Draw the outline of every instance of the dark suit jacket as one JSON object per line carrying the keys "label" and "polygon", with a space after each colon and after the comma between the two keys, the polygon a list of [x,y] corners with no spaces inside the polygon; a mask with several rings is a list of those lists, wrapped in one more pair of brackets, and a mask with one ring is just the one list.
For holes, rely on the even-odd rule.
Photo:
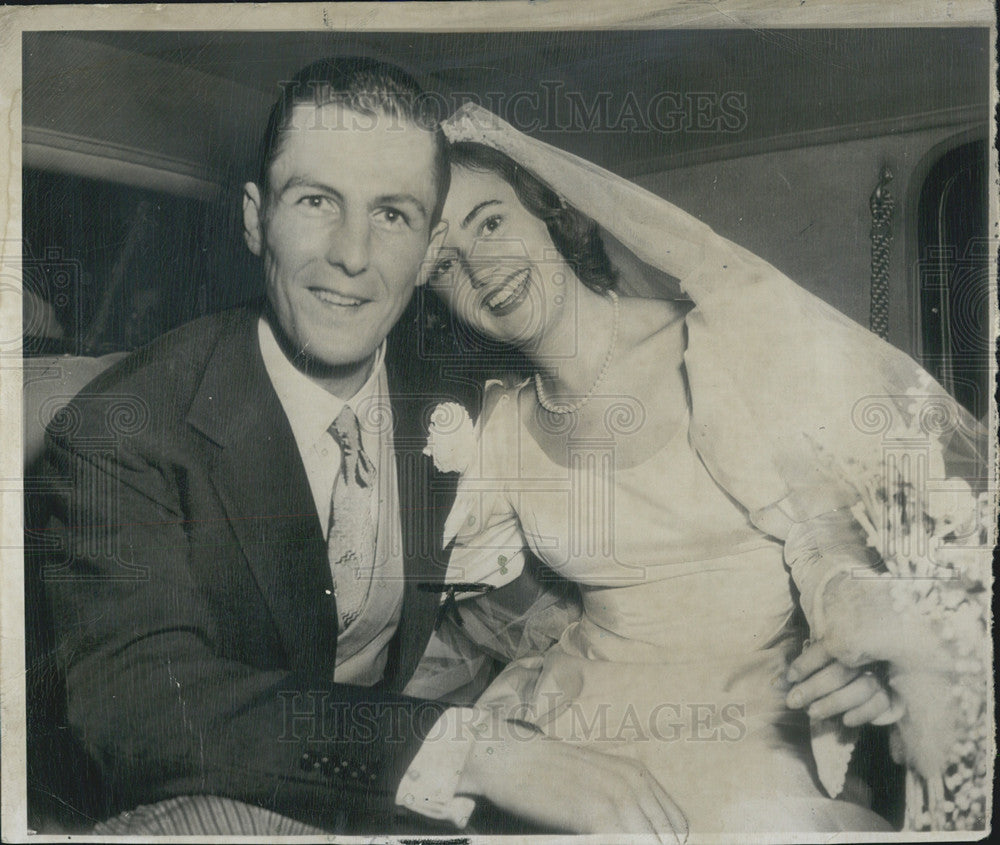
{"label": "dark suit jacket", "polygon": [[428,410],[438,401],[463,397],[432,390],[433,376],[398,337],[386,357],[394,416],[406,577],[403,613],[384,681],[372,689],[333,684],[338,622],[325,543],[294,436],[265,371],[256,338],[257,308],[243,308],[198,320],[162,337],[95,380],[49,427],[46,459],[51,495],[45,582],[66,680],[68,721],[102,772],[107,809],[117,809],[188,793],[227,795],[309,822],[343,830],[385,829],[399,780],[443,706],[400,697],[431,633],[440,597],[417,586],[443,578],[442,527],[454,494],[454,477],[437,475],[423,454]]}

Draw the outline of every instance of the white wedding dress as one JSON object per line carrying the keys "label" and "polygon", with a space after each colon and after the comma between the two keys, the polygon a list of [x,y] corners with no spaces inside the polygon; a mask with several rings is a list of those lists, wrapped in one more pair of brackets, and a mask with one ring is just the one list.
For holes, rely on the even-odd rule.
{"label": "white wedding dress", "polygon": [[[546,651],[511,661],[476,704],[537,725],[550,736],[641,759],[681,808],[694,832],[886,830],[885,821],[858,806],[825,797],[811,762],[808,717],[785,706],[787,664],[800,652],[802,632],[791,624],[796,605],[782,543],[753,526],[744,510],[713,480],[690,442],[687,419],[654,456],[636,466],[618,468],[614,456],[614,419],[607,444],[567,442],[566,455],[550,456],[538,446],[524,424],[538,408],[531,382],[511,388],[490,384],[481,432],[481,455],[475,470],[466,474],[449,524],[460,526],[449,566],[449,580],[503,583],[520,571],[524,545],[552,569],[581,586],[583,612]],[[439,658],[448,646],[438,641],[429,652]]]}

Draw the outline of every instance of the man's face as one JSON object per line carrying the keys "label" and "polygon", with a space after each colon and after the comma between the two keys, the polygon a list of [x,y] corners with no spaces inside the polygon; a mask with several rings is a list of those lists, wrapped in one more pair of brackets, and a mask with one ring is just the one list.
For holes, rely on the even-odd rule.
{"label": "man's face", "polygon": [[[249,248],[264,260],[267,296],[293,354],[305,353],[312,361],[343,376],[366,372],[375,351],[403,312],[413,292],[430,237],[430,216],[437,196],[433,171],[434,135],[418,127],[355,113],[336,105],[296,105],[291,128],[283,134],[279,150],[271,163],[266,197],[253,182],[246,185],[244,201],[245,232]],[[361,387],[348,377],[345,386]],[[336,392],[336,379],[327,386]]]}

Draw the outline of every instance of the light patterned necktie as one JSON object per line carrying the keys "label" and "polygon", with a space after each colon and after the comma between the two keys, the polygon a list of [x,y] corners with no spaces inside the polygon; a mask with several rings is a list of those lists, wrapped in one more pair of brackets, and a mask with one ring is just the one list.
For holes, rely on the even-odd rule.
{"label": "light patterned necktie", "polygon": [[370,505],[371,489],[375,479],[375,468],[362,448],[358,418],[346,404],[329,429],[341,450],[341,470],[335,481],[332,493],[328,535],[328,554],[334,582],[340,629],[345,630],[359,615],[367,595],[371,581],[375,554],[375,534]]}

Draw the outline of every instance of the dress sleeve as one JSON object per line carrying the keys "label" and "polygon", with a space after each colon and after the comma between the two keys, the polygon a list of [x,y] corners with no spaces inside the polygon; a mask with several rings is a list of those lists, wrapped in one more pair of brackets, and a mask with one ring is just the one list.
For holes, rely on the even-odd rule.
{"label": "dress sleeve", "polygon": [[514,580],[524,567],[525,544],[518,517],[510,498],[510,483],[517,478],[516,450],[517,428],[516,389],[507,388],[500,381],[490,381],[485,385],[483,410],[477,425],[477,451],[475,459],[460,479],[453,507],[445,523],[443,542],[446,548],[451,545],[446,582],[485,584],[495,588]]}
{"label": "dress sleeve", "polygon": [[487,593],[457,590],[454,608],[441,614],[438,626],[405,693],[460,704],[472,703],[501,666],[524,657],[543,653],[579,615],[579,601],[575,586],[548,572],[526,549],[520,522],[508,491],[518,472],[516,440],[519,429],[516,395],[520,387],[508,388],[496,381],[486,384],[484,409],[479,421],[478,456],[460,480],[456,498],[445,527],[444,545],[451,547],[445,583],[486,585],[493,589]]}
{"label": "dress sleeve", "polygon": [[[942,632],[941,617],[932,613],[912,612],[914,597],[899,590],[899,578],[881,576],[878,571],[880,560],[878,553],[866,543],[864,532],[850,511],[840,510],[823,514],[792,526],[785,541],[785,558],[800,594],[800,602],[809,623],[811,636],[822,641],[831,654],[846,665],[859,666],[878,661],[891,663],[895,672],[947,672],[953,670],[956,652]],[[956,590],[953,597],[958,598],[964,594]]]}
{"label": "dress sleeve", "polygon": [[[878,561],[873,549],[868,546],[863,532],[849,510],[840,508],[792,525],[785,540],[785,559],[800,596],[800,604],[808,622],[811,637],[820,640],[844,663],[856,666],[871,662],[879,655],[867,653],[882,637],[869,636],[860,628],[872,622],[882,631],[891,630],[891,601],[880,602],[880,593],[887,593],[873,574]],[[841,612],[846,603],[846,612]]]}

